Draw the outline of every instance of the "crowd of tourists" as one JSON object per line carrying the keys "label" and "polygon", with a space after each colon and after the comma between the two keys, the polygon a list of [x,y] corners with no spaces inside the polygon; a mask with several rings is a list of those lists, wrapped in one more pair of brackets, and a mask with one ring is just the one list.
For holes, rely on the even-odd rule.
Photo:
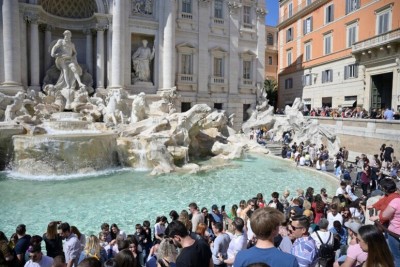
{"label": "crowd of tourists", "polygon": [[[336,108],[328,107],[312,108],[310,111],[306,106],[302,112],[304,116],[322,117],[345,118],[371,119],[400,120],[400,113],[392,108],[380,109],[372,109],[369,113],[365,108],[357,107],[340,107]],[[285,111],[278,108],[275,110],[275,114],[280,115],[286,114],[283,112]]]}
{"label": "crowd of tourists", "polygon": [[293,197],[287,189],[281,194],[273,192],[267,201],[261,192],[247,201],[243,200],[227,209],[223,206],[212,205],[211,210],[206,207],[199,208],[194,202],[180,212],[171,210],[167,216],[159,216],[152,227],[149,220],[135,226],[135,232],[128,234],[115,224],[104,223],[100,225],[98,235],[85,236],[76,226],[71,226],[67,222],[53,221],[49,223],[45,234],[29,236],[25,224],[17,225],[15,233],[9,239],[0,231],[0,266],[39,266],[43,267],[76,266],[82,267],[95,266],[139,267],[172,266],[282,266],[372,266],[389,267],[400,266],[400,195],[392,178],[382,178],[372,192],[362,196],[357,196],[348,182],[342,180],[334,196],[329,197],[324,187],[317,192],[311,187],[297,190]]}

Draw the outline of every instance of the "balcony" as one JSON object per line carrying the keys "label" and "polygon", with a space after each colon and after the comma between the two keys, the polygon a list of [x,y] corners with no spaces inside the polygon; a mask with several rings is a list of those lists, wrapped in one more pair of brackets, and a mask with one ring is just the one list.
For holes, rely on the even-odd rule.
{"label": "balcony", "polygon": [[192,13],[188,13],[182,12],[181,14],[180,12],[180,16],[183,20],[184,19],[192,20],[193,18],[193,17]]}
{"label": "balcony", "polygon": [[194,81],[194,75],[188,74],[179,74],[178,77],[178,81],[184,83],[193,83]]}
{"label": "balcony", "polygon": [[225,78],[220,76],[210,76],[209,79],[209,88],[210,92],[215,93],[223,93],[227,92],[228,86],[227,88],[227,83]]}
{"label": "balcony", "polygon": [[356,43],[352,45],[352,53],[359,53],[368,50],[388,45],[395,42],[400,43],[400,28],[393,30],[385,33]]}

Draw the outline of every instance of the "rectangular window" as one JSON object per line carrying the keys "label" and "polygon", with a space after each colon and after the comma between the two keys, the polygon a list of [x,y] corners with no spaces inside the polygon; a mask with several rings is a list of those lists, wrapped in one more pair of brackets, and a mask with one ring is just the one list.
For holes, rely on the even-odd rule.
{"label": "rectangular window", "polygon": [[302,77],[303,79],[303,86],[313,85],[312,84],[311,74],[307,74]]}
{"label": "rectangular window", "polygon": [[344,69],[344,79],[357,78],[358,76],[358,64],[350,64],[352,65],[345,66]]}
{"label": "rectangular window", "polygon": [[287,66],[290,66],[292,63],[292,51],[290,50],[288,51],[287,52]]}
{"label": "rectangular window", "polygon": [[192,13],[192,0],[182,0],[182,13]]}
{"label": "rectangular window", "polygon": [[344,99],[344,101],[357,101],[357,96],[345,96]]}
{"label": "rectangular window", "polygon": [[322,71],[322,83],[332,82],[333,80],[333,70],[331,69],[326,70]]}
{"label": "rectangular window", "polygon": [[307,6],[311,4],[312,2],[312,0],[307,0],[306,2]]}
{"label": "rectangular window", "polygon": [[293,13],[293,3],[292,2],[288,4],[288,16],[289,18],[292,17]]}
{"label": "rectangular window", "polygon": [[310,61],[311,59],[311,53],[312,49],[311,42],[308,42],[304,44],[304,53],[305,61]]}
{"label": "rectangular window", "polygon": [[272,65],[273,63],[272,58],[270,55],[268,58],[269,65]]}
{"label": "rectangular window", "polygon": [[332,53],[332,34],[328,34],[324,35],[324,55],[327,55]]}
{"label": "rectangular window", "polygon": [[334,5],[332,4],[328,6],[327,6],[325,10],[325,16],[326,16],[325,20],[325,24],[332,22],[334,19]]}
{"label": "rectangular window", "polygon": [[286,42],[292,41],[293,39],[293,29],[292,27],[288,29],[287,28],[286,35]]}
{"label": "rectangular window", "polygon": [[249,61],[243,61],[243,79],[251,79],[251,63],[253,62]]}
{"label": "rectangular window", "polygon": [[223,0],[215,0],[214,5],[214,16],[215,18],[219,18],[222,19],[223,17]]}
{"label": "rectangular window", "polygon": [[353,24],[347,26],[347,46],[348,48],[352,46],[356,41],[357,43],[357,25],[358,27],[357,23],[353,23]]}
{"label": "rectangular window", "polygon": [[249,6],[244,6],[243,9],[243,20],[244,24],[251,24],[251,7]]}
{"label": "rectangular window", "polygon": [[356,10],[360,8],[360,0],[346,0],[346,14],[347,14]]}
{"label": "rectangular window", "polygon": [[303,33],[304,35],[309,33],[312,32],[312,17],[308,17],[310,18],[306,18],[303,22]]}
{"label": "rectangular window", "polygon": [[378,13],[377,14],[377,34],[379,35],[387,32],[390,31],[391,27],[390,22],[391,9],[387,9]]}
{"label": "rectangular window", "polygon": [[223,59],[221,58],[214,58],[214,76],[219,77],[223,77]]}
{"label": "rectangular window", "polygon": [[288,78],[286,79],[285,80],[285,89],[289,89],[293,88],[293,80],[292,78]]}
{"label": "rectangular window", "polygon": [[182,67],[181,72],[183,74],[191,75],[193,73],[192,66],[192,55],[188,54],[182,54],[181,59],[182,59],[181,66]]}

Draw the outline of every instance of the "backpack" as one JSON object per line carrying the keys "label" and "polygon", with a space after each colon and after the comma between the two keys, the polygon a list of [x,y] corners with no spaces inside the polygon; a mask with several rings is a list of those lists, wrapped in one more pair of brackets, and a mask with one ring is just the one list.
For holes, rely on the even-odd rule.
{"label": "backpack", "polygon": [[323,243],[318,233],[318,231],[316,231],[316,234],[321,243],[321,245],[318,252],[320,266],[329,267],[333,266],[334,261],[335,257],[335,253],[334,246],[330,244],[328,244],[330,239],[331,239],[332,234],[330,231],[329,236],[329,237],[326,243]]}

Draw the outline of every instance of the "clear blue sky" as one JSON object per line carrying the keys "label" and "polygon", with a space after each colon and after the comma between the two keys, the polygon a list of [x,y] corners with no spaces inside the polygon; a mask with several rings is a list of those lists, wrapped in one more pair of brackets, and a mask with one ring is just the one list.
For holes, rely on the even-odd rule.
{"label": "clear blue sky", "polygon": [[266,6],[267,11],[268,9],[268,13],[266,17],[266,25],[275,26],[278,24],[278,17],[279,5],[278,0],[265,0]]}

